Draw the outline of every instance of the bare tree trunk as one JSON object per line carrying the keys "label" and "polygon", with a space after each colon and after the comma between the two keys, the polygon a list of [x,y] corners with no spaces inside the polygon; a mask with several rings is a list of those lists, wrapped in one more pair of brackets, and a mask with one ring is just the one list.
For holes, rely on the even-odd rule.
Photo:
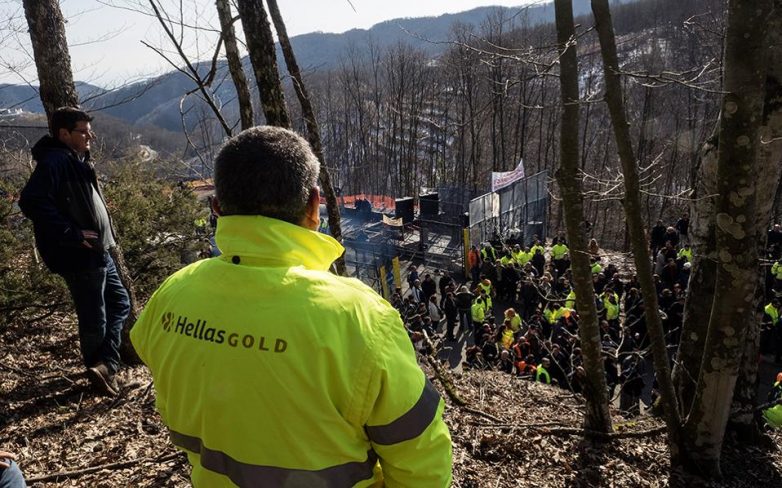
{"label": "bare tree trunk", "polygon": [[689,412],[696,392],[713,299],[716,276],[716,264],[715,216],[717,188],[717,128],[714,133],[703,146],[695,179],[695,188],[690,206],[691,223],[689,235],[693,252],[693,262],[684,311],[681,340],[677,354],[677,361],[674,373],[679,400],[682,412]]}
{"label": "bare tree trunk", "polygon": [[[765,86],[764,116],[760,130],[760,151],[758,165],[756,194],[765,196],[756,202],[757,220],[758,224],[756,240],[759,244],[758,251],[764,254],[766,243],[766,229],[772,218],[774,199],[766,197],[775,194],[779,191],[782,172],[782,107],[779,103],[782,98],[782,19],[776,11],[769,24],[768,39],[766,44],[770,47]],[[756,401],[759,343],[759,316],[748,329],[747,346],[739,373],[734,399],[733,410],[744,412],[731,419],[731,426],[747,439],[756,438],[752,412],[756,405]],[[759,293],[756,293],[753,310],[760,310],[760,302],[765,283],[765,274],[760,272]]]}
{"label": "bare tree trunk", "polygon": [[641,284],[647,326],[651,339],[654,358],[655,371],[665,415],[672,465],[677,466],[681,457],[680,445],[681,419],[677,403],[669,366],[663,329],[659,313],[657,296],[652,276],[651,264],[648,258],[648,244],[641,215],[641,207],[637,163],[635,159],[624,107],[615,38],[609,9],[608,0],[592,0],[591,5],[600,42],[606,88],[605,98],[609,111],[620,160],[623,168],[625,192],[623,202],[630,234],[631,247],[634,257],[638,278]]}
{"label": "bare tree trunk", "polygon": [[562,104],[560,135],[560,166],[557,175],[562,194],[562,205],[564,210],[568,240],[570,244],[573,276],[579,320],[579,334],[585,372],[584,397],[586,401],[585,428],[594,431],[607,433],[613,430],[609,408],[607,388],[591,268],[586,247],[583,210],[583,197],[579,175],[579,109],[578,68],[576,52],[576,41],[571,0],[555,0],[556,23],[560,61],[560,80]]}
{"label": "bare tree trunk", "polygon": [[[339,210],[337,200],[326,165],[323,153],[323,148],[319,128],[314,110],[291,45],[288,37],[286,28],[276,0],[267,0],[270,12],[284,56],[288,70],[293,80],[294,87],[301,106],[308,133],[308,138],[314,153],[321,163],[320,172],[320,185],[325,197],[331,235],[338,241],[342,242],[342,235]],[[334,262],[338,275],[346,275],[344,255]]]}
{"label": "bare tree trunk", "polygon": [[[757,233],[755,240],[759,254],[765,253],[767,237],[766,229],[771,221],[774,199],[767,196],[775,195],[779,188],[782,175],[782,108],[779,102],[782,98],[782,19],[776,14],[769,27],[769,45],[771,49],[766,80],[765,107],[762,125],[760,132],[760,151],[758,165],[756,194],[762,196],[756,203],[757,224]],[[755,320],[749,322],[745,350],[734,395],[732,411],[743,412],[731,418],[731,427],[744,439],[750,440],[756,438],[758,433],[753,422],[753,412],[757,404],[757,382],[761,313],[760,302],[764,297],[765,281],[765,273],[758,270],[759,283],[752,308]]]}
{"label": "bare tree trunk", "polygon": [[[49,121],[53,112],[58,108],[66,106],[79,107],[79,101],[73,80],[70,58],[62,13],[56,0],[24,0],[25,14],[30,32],[34,56],[39,78],[41,100]],[[130,364],[139,364],[140,360],[129,339],[129,331],[136,320],[139,309],[132,281],[118,240],[112,251],[112,256],[115,261],[119,276],[129,295],[131,308],[129,315],[123,327],[121,353],[123,361]]]}
{"label": "bare tree trunk", "polygon": [[772,10],[772,0],[759,0],[751,4],[735,0],[730,0],[728,8],[728,23],[725,42],[723,90],[727,93],[722,99],[718,150],[717,185],[718,195],[716,212],[717,272],[713,300],[696,395],[684,429],[691,471],[713,477],[720,476],[719,461],[747,330],[747,315],[751,316],[758,273],[756,196],[757,162],[760,149],[760,126],[763,112],[766,66],[766,36],[768,17]]}
{"label": "bare tree trunk", "polygon": [[63,16],[57,0],[24,0],[23,3],[30,34],[39,82],[39,92],[48,120],[57,108],[68,106],[75,107],[79,105],[78,96],[74,84]]}
{"label": "bare tree trunk", "polygon": [[238,9],[242,21],[248,52],[253,68],[259,90],[262,108],[268,125],[290,128],[291,126],[285,102],[283,89],[280,81],[276,58],[275,45],[267,14],[263,4],[262,0],[237,0]]}
{"label": "bare tree trunk", "polygon": [[216,0],[216,4],[221,30],[221,34],[223,38],[229,70],[236,90],[242,130],[248,129],[254,125],[254,118],[250,92],[245,74],[242,65],[237,44],[229,0]]}

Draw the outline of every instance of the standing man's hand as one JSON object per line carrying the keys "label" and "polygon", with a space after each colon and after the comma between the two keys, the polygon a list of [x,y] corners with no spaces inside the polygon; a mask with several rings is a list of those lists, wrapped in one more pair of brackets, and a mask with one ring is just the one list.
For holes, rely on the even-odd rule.
{"label": "standing man's hand", "polygon": [[88,249],[93,249],[93,245],[88,241],[97,239],[99,237],[97,231],[87,230],[82,230],[83,237],[84,239],[81,244],[84,247]]}
{"label": "standing man's hand", "polygon": [[9,468],[10,464],[7,460],[14,460],[16,459],[16,455],[12,453],[0,450],[0,468],[6,469]]}

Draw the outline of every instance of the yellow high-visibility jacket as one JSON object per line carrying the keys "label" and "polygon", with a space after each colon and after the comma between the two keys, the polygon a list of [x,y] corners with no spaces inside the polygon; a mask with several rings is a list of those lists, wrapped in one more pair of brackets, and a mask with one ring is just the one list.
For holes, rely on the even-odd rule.
{"label": "yellow high-visibility jacket", "polygon": [[569,251],[568,247],[566,245],[558,243],[553,246],[550,251],[552,259],[557,260],[563,259],[564,257]]}
{"label": "yellow high-visibility jacket", "polygon": [[518,332],[520,329],[522,322],[522,321],[521,317],[517,314],[513,316],[513,317],[509,319],[508,315],[504,316],[507,321],[508,318],[510,321],[510,330],[514,333]]}
{"label": "yellow high-visibility jacket", "polygon": [[774,307],[772,303],[768,303],[764,308],[764,313],[770,317],[772,326],[776,326],[779,321],[779,311]]}
{"label": "yellow high-visibility jacket", "polygon": [[471,306],[471,317],[474,322],[478,323],[482,323],[485,318],[486,305],[480,300],[476,299]]}
{"label": "yellow high-visibility jacket", "polygon": [[684,258],[687,262],[692,262],[693,258],[693,254],[692,249],[689,249],[683,248],[678,251],[677,256],[678,259]]}
{"label": "yellow high-visibility jacket", "polygon": [[565,303],[565,307],[571,309],[575,309],[576,294],[574,289],[572,289],[567,296],[566,299]]}
{"label": "yellow high-visibility jacket", "polygon": [[445,405],[420,368],[398,313],[382,298],[358,280],[335,276],[326,270],[344,249],[331,237],[283,221],[257,216],[222,216],[218,221],[216,240],[223,256],[194,263],[169,277],[153,295],[131,332],[132,343],[152,373],[157,394],[156,405],[175,445],[186,452],[193,467],[191,477],[195,487],[258,486],[290,487],[339,486],[449,486],[452,459],[450,435],[441,417]]}
{"label": "yellow high-visibility jacket", "polygon": [[[603,304],[606,311],[606,320],[615,320],[619,318],[620,312],[619,299],[617,294],[613,292],[610,296],[608,293],[603,293]],[[610,303],[610,297],[612,294],[616,303]]]}

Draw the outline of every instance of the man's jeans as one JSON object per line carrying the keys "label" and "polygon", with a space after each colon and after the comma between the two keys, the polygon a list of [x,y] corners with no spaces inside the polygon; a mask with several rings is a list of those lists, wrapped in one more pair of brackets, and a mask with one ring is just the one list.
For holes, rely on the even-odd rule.
{"label": "man's jeans", "polygon": [[104,362],[112,374],[119,369],[119,349],[123,324],[129,313],[130,307],[128,294],[121,282],[111,255],[105,254],[106,267],[74,273],[63,274],[74,302],[79,324],[79,334],[81,350],[85,367],[89,368],[100,362]]}
{"label": "man's jeans", "polygon": [[8,460],[3,460],[9,464],[9,468],[4,468],[0,467],[0,488],[24,488],[27,486],[18,465],[14,461]]}

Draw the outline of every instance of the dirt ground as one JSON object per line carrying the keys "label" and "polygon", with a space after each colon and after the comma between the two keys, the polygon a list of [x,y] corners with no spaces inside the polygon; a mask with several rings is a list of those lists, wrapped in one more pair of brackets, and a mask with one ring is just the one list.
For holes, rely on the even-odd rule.
{"label": "dirt ground", "polygon": [[[71,315],[62,315],[33,326],[13,325],[0,332],[0,448],[16,452],[31,487],[168,487],[189,486],[189,468],[184,456],[174,449],[154,408],[154,394],[149,373],[143,367],[125,368],[121,374],[127,385],[118,398],[99,397],[91,391],[80,363],[76,328]],[[528,382],[502,373],[479,371],[450,372],[458,395],[469,405],[461,408],[443,393],[447,400],[446,420],[451,430],[454,448],[454,487],[656,487],[667,486],[667,445],[658,420],[648,416],[629,422],[616,415],[616,432],[650,431],[643,437],[617,440],[601,446],[586,442],[577,434],[583,406],[579,398],[561,389]],[[715,486],[756,488],[782,486],[782,434],[772,434],[774,447],[768,449],[728,447],[724,460],[725,481]],[[433,370],[425,364],[426,373],[435,378]],[[433,384],[444,391],[436,377]]]}

